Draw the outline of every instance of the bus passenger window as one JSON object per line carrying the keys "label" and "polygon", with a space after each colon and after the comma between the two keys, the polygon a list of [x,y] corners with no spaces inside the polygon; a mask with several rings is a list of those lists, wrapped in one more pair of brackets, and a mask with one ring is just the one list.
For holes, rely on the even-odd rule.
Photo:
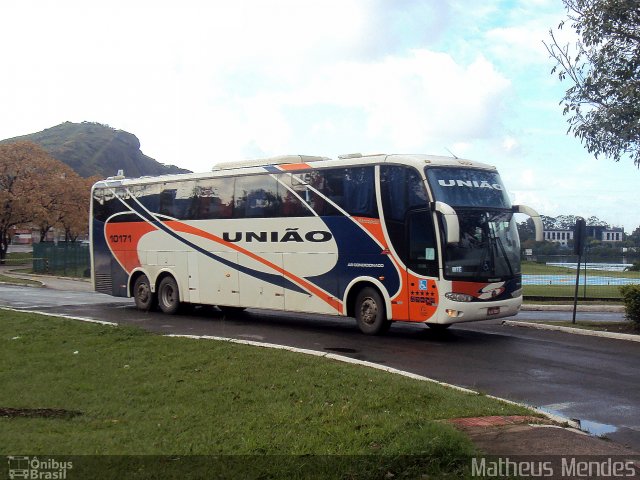
{"label": "bus passenger window", "polygon": [[[312,172],[309,184],[319,191],[322,196],[330,201],[324,201],[329,207],[322,205],[323,212],[318,215],[333,215],[337,213],[335,208],[330,207],[332,203],[346,211],[350,216],[378,217],[375,195],[374,167],[350,167],[352,168],[329,169]],[[314,210],[318,211],[315,205]]]}
{"label": "bus passenger window", "polygon": [[164,215],[170,217],[175,217],[175,209],[174,204],[177,191],[176,189],[164,189],[160,194],[160,199],[159,214]]}
{"label": "bus passenger window", "polygon": [[281,205],[281,209],[280,216],[293,217],[312,216],[313,214],[311,207],[306,200],[309,195],[308,186],[289,174],[278,175],[278,189]]}
{"label": "bus passenger window", "polygon": [[192,198],[192,204],[190,208],[190,219],[225,219],[232,218],[233,210],[233,196],[234,178],[216,178],[199,181],[197,186],[194,190],[194,195]]}
{"label": "bus passenger window", "polygon": [[254,175],[237,178],[235,186],[234,204],[234,218],[266,218],[277,217],[279,213],[280,201],[278,194],[277,180],[269,175]]}

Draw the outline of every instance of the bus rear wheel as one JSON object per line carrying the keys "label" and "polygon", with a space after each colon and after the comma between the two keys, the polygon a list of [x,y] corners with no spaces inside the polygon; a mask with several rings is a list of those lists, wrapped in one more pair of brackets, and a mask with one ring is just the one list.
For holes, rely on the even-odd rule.
{"label": "bus rear wheel", "polygon": [[137,278],[134,284],[133,292],[136,308],[142,311],[148,311],[153,308],[155,301],[155,296],[151,289],[150,283],[148,277],[143,274]]}
{"label": "bus rear wheel", "polygon": [[384,303],[382,298],[378,291],[370,287],[365,287],[357,294],[355,305],[355,316],[358,326],[362,333],[371,335],[375,335],[386,332],[392,323],[386,319],[386,313]]}
{"label": "bus rear wheel", "polygon": [[173,314],[177,313],[180,306],[179,293],[179,289],[177,283],[173,277],[167,276],[162,279],[158,288],[158,303],[161,310],[167,314]]}

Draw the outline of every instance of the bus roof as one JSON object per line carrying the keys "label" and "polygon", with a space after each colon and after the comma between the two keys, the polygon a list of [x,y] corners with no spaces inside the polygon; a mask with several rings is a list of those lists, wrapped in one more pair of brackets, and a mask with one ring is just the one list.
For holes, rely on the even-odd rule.
{"label": "bus roof", "polygon": [[402,164],[416,167],[433,166],[444,166],[495,170],[494,166],[484,163],[451,157],[417,154],[376,154],[370,155],[354,154],[340,155],[337,159],[318,156],[290,155],[243,161],[219,163],[214,166],[211,172],[149,176],[134,178],[126,178],[120,175],[99,181],[93,186],[98,187],[113,187],[123,185],[150,183],[159,183],[180,180],[196,180],[205,178],[264,173],[289,173],[312,170],[316,168],[347,167],[388,163],[393,164]]}

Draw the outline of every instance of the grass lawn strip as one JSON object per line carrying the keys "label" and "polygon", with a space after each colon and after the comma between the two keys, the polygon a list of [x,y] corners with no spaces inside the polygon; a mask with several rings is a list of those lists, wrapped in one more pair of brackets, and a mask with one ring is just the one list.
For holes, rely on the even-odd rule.
{"label": "grass lawn strip", "polygon": [[0,274],[0,283],[10,284],[15,285],[28,285],[38,287],[42,286],[42,282],[32,280],[19,278],[2,274]]}
{"label": "grass lawn strip", "polygon": [[83,455],[216,455],[355,456],[359,458],[376,458],[382,473],[400,460],[413,464],[419,459],[421,471],[462,474],[469,468],[463,460],[474,454],[474,447],[464,435],[438,420],[463,417],[531,414],[527,408],[376,370],[279,350],[258,349],[228,342],[204,342],[155,335],[136,328],[85,324],[55,317],[11,311],[0,311],[0,383],[0,407],[15,409],[47,409],[76,412],[80,415],[41,418],[25,416],[0,418],[0,454]]}

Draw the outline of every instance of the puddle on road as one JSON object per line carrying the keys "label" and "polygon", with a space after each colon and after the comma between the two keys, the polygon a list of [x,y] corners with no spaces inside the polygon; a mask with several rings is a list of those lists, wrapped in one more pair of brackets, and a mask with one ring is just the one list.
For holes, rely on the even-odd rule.
{"label": "puddle on road", "polygon": [[603,436],[617,431],[619,429],[615,425],[605,424],[590,420],[569,418],[564,414],[557,410],[545,407],[536,407],[542,411],[551,414],[566,420],[575,422],[580,430],[581,430],[595,436]]}
{"label": "puddle on road", "polygon": [[613,425],[604,424],[588,420],[582,420],[579,419],[575,420],[578,424],[580,429],[593,435],[598,436],[602,436],[617,431],[617,427]]}

